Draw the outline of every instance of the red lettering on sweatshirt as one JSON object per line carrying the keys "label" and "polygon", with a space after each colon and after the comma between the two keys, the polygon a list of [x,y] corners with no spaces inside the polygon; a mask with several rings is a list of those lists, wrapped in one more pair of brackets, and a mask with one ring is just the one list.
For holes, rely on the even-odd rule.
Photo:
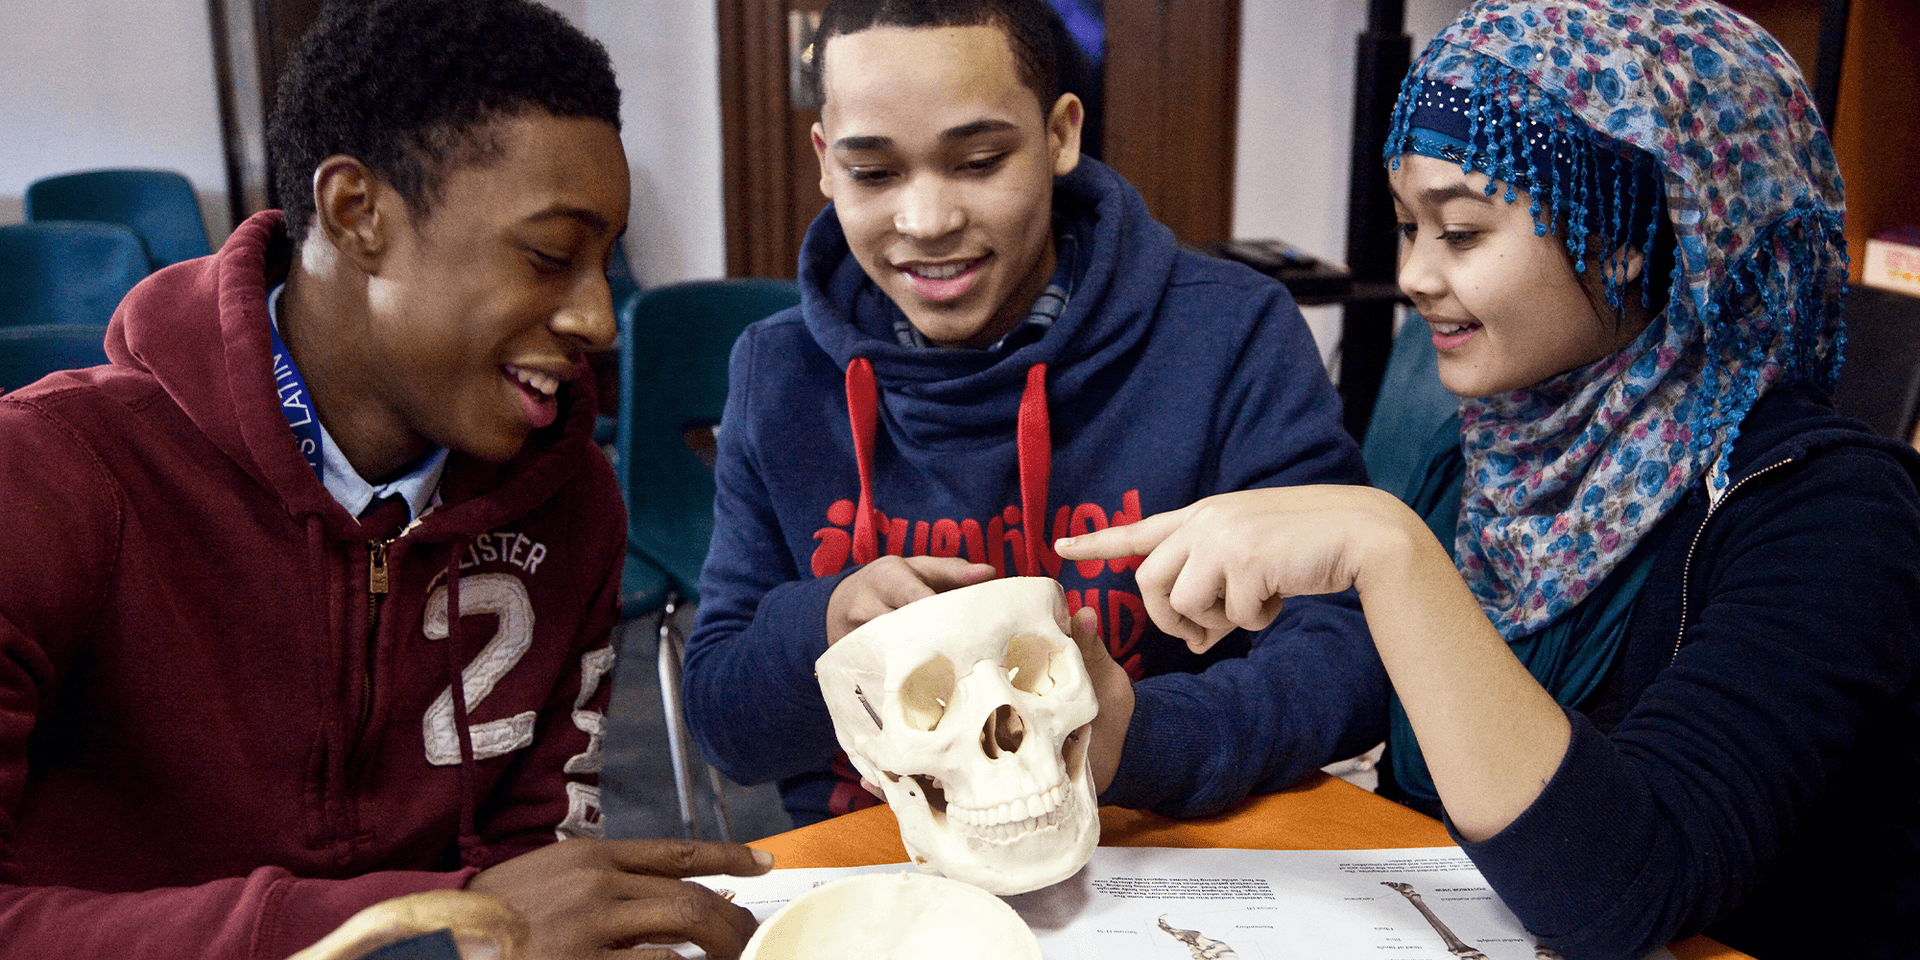
{"label": "red lettering on sweatshirt", "polygon": [[[1137,522],[1144,516],[1137,488],[1122,493],[1120,506],[1110,514],[1098,504],[1090,502],[1056,509],[1049,532],[1042,528],[1038,570],[1032,570],[1027,548],[1028,529],[1021,507],[1011,504],[983,524],[975,518],[917,520],[890,516],[875,508],[872,515],[880,550],[895,556],[965,557],[970,562],[991,564],[997,576],[1045,576],[1058,579],[1063,571],[1063,561],[1051,546],[1054,540]],[[1104,643],[1133,679],[1141,679],[1141,657],[1137,648],[1148,623],[1143,601],[1132,591],[1106,589],[1104,605],[1099,588],[1065,591],[1070,612],[1085,603],[1099,611]],[[815,577],[835,576],[850,564],[864,564],[878,558],[860,556],[851,534],[858,507],[853,499],[840,499],[828,505],[826,524],[812,535],[817,544],[809,562]],[[1076,562],[1071,566],[1080,579],[1092,580],[1107,572],[1122,574],[1138,569],[1140,557]]]}
{"label": "red lettering on sweatshirt", "polygon": [[[1094,502],[1057,508],[1048,532],[1043,526],[1038,552],[1041,570],[1031,570],[1027,550],[1029,531],[1021,507],[1010,504],[983,526],[975,518],[916,520],[891,516],[876,508],[872,514],[879,547],[885,554],[900,556],[964,556],[971,562],[992,564],[999,576],[1015,575],[1059,577],[1063,562],[1050,546],[1054,540],[1136,522],[1143,516],[1137,488],[1123,493],[1120,507],[1111,514]],[[835,500],[826,510],[827,525],[812,534],[817,543],[809,568],[816,577],[832,576],[845,569],[849,562],[860,565],[878,558],[860,556],[851,536],[858,505],[851,499]],[[1138,568],[1139,557],[1105,561],[1082,561],[1074,564],[1081,577],[1089,579],[1099,576],[1103,567],[1117,574]]]}

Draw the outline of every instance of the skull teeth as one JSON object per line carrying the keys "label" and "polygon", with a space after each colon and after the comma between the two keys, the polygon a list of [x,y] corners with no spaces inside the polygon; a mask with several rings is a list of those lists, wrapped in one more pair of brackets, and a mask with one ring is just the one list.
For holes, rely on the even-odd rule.
{"label": "skull teeth", "polygon": [[1063,782],[1045,791],[989,807],[972,808],[949,804],[946,813],[950,820],[990,839],[1011,839],[1040,828],[1057,824],[1062,818],[1062,808],[1067,798],[1068,784]]}

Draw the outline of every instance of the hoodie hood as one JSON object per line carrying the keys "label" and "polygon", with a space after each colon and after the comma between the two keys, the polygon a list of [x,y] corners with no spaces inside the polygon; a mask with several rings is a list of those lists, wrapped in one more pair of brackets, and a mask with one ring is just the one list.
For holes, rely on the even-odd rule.
{"label": "hoodie hood", "polygon": [[[293,252],[278,211],[256,214],[238,227],[217,254],[164,268],[137,286],[114,313],[104,345],[112,363],[148,373],[215,446],[263,485],[272,489],[293,517],[318,517],[331,536],[361,539],[360,525],[331,496],[301,454],[280,408],[266,299],[270,285],[285,276]],[[497,527],[543,502],[579,467],[575,458],[596,453],[591,440],[595,403],[583,359],[580,375],[563,387],[562,414],[557,425],[533,432],[518,455],[504,464],[490,464],[453,452],[441,488],[443,503],[408,535],[412,540],[432,542],[457,539]],[[214,323],[201,320],[210,313],[190,306],[215,301]]]}
{"label": "hoodie hood", "polygon": [[1017,420],[1029,369],[1039,363],[1048,367],[1047,394],[1057,403],[1077,395],[1148,336],[1164,289],[1174,269],[1178,246],[1170,230],[1152,219],[1139,193],[1105,165],[1084,156],[1075,171],[1056,179],[1053,208],[1057,230],[1073,231],[1080,248],[1073,297],[1044,337],[1010,352],[906,347],[896,342],[891,331],[900,311],[868,277],[852,255],[832,204],[815,219],[805,239],[800,267],[801,310],[808,332],[843,371],[858,357],[867,360],[886,399],[886,416],[916,442],[930,444],[1010,430]]}

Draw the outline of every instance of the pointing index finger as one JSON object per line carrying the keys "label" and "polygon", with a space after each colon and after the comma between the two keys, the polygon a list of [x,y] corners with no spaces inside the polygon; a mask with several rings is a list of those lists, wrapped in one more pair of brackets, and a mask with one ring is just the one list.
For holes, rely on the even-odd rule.
{"label": "pointing index finger", "polygon": [[1062,557],[1069,560],[1110,559],[1146,555],[1180,527],[1192,508],[1188,507],[1153,515],[1134,523],[1111,527],[1083,535],[1055,540],[1055,551]]}

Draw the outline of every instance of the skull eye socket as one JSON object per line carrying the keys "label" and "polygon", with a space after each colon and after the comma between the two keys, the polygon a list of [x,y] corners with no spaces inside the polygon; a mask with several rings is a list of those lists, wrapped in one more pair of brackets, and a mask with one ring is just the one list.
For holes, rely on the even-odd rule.
{"label": "skull eye socket", "polygon": [[1043,638],[1034,636],[1016,636],[1009,642],[1005,662],[1011,684],[1017,689],[1036,696],[1043,696],[1052,690],[1055,684],[1050,670],[1055,652],[1054,644]]}
{"label": "skull eye socket", "polygon": [[899,698],[905,722],[915,730],[931,731],[937,728],[951,700],[955,684],[955,668],[945,657],[937,657],[916,668],[906,679],[899,690]]}

